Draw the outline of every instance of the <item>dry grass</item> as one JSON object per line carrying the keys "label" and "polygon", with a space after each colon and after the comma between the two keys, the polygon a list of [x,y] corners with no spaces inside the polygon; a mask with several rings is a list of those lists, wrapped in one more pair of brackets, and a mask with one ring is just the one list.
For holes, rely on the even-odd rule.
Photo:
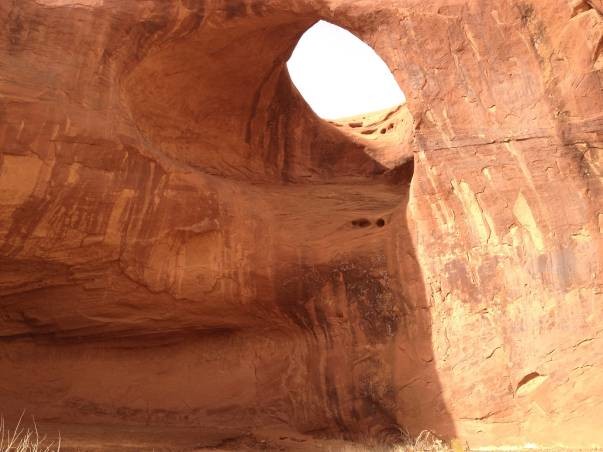
{"label": "dry grass", "polygon": [[392,452],[415,452],[419,451],[432,452],[448,452],[453,450],[443,441],[437,437],[432,432],[425,430],[420,433],[416,439],[408,444],[395,446]]}
{"label": "dry grass", "polygon": [[401,431],[401,435],[404,440],[401,444],[396,445],[386,450],[389,452],[456,452],[461,452],[465,449],[456,447],[451,448],[448,444],[438,437],[432,432],[428,430],[423,430],[416,438],[412,438],[410,434],[405,429]]}
{"label": "dry grass", "polygon": [[45,436],[40,437],[35,420],[32,416],[32,427],[25,427],[22,423],[23,413],[12,431],[6,425],[3,417],[0,417],[0,452],[60,452],[61,440],[59,435],[57,443],[47,441]]}
{"label": "dry grass", "polygon": [[464,452],[466,448],[456,445],[452,447],[447,444],[430,431],[426,430],[420,433],[414,440],[406,431],[401,431],[401,443],[393,445],[380,445],[374,444],[368,439],[364,445],[352,444],[337,448],[330,449],[333,452],[422,452]]}

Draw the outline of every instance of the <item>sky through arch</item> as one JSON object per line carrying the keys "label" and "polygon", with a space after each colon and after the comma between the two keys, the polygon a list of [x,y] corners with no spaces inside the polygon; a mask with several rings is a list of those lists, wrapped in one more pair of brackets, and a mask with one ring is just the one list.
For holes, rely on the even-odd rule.
{"label": "sky through arch", "polygon": [[348,31],[342,28],[325,21],[319,21],[304,33],[293,52],[287,64],[292,81],[313,110],[323,119],[337,119],[385,109],[405,103],[405,97],[388,67],[372,48]]}

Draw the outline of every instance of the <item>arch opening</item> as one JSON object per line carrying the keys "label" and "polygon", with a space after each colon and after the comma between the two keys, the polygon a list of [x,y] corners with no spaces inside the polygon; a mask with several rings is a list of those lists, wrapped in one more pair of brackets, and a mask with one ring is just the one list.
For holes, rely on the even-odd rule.
{"label": "arch opening", "polygon": [[350,32],[334,24],[321,20],[308,29],[300,39],[287,63],[288,70],[293,83],[314,112],[323,119],[331,120],[352,117],[393,108],[403,104],[406,99],[388,66],[374,49]]}

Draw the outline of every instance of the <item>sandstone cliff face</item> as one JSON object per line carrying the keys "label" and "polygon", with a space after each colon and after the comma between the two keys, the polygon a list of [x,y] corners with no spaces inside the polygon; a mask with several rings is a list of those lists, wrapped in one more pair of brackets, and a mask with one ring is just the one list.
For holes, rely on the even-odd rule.
{"label": "sandstone cliff face", "polygon": [[[399,426],[467,440],[471,446],[532,443],[583,446],[603,443],[598,415],[603,407],[602,317],[603,195],[601,186],[603,9],[599,1],[321,0],[212,1],[192,0],[21,0],[0,2],[0,408],[8,415],[26,411],[62,423],[202,427],[209,431],[246,432],[265,425],[330,435],[394,437]],[[376,137],[317,119],[292,86],[284,65],[299,36],[319,18],[344,26],[374,47],[391,68],[408,98],[408,106],[391,115],[393,128]]]}

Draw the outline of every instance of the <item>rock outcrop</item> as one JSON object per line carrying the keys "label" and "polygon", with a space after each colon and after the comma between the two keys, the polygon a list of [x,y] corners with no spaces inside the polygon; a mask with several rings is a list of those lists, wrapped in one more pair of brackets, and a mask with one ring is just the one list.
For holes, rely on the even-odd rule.
{"label": "rock outcrop", "polygon": [[[394,439],[404,427],[413,435],[424,429],[477,446],[534,444],[578,446],[603,445],[598,413],[603,409],[603,240],[603,197],[601,171],[603,140],[603,23],[601,1],[547,0],[265,0],[17,0],[0,2],[0,408],[7,417],[28,410],[42,423],[197,428],[224,439],[267,426],[329,437]],[[345,27],[373,46],[388,64],[408,98],[408,105],[359,126],[327,123],[314,115],[292,85],[284,64],[301,34],[320,18]]]}

